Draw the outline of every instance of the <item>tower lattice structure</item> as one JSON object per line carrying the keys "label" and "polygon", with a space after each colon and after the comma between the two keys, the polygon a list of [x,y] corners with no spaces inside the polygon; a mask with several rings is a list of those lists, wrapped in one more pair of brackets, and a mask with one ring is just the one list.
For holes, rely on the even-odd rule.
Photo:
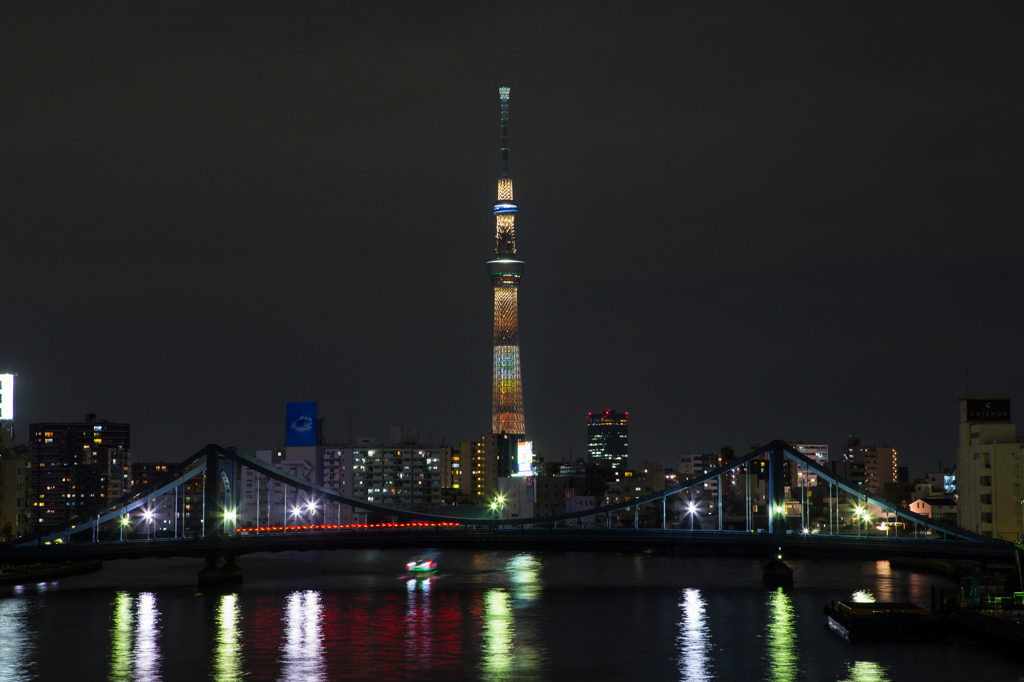
{"label": "tower lattice structure", "polygon": [[494,292],[494,323],[493,356],[494,360],[492,406],[492,429],[494,433],[525,435],[521,367],[519,341],[517,291],[526,265],[516,254],[514,220],[517,210],[513,197],[512,181],[508,172],[508,122],[509,88],[499,88],[501,107],[501,176],[498,182],[498,199],[493,211],[496,218],[496,240],[495,257],[486,264]]}

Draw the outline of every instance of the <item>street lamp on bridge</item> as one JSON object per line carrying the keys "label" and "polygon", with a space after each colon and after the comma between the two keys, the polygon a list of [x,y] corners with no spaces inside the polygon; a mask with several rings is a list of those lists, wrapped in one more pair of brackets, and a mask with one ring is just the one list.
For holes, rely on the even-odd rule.
{"label": "street lamp on bridge", "polygon": [[690,516],[691,522],[691,531],[695,530],[694,529],[694,518],[698,512],[698,505],[693,502],[689,502],[687,506],[687,512]]}
{"label": "street lamp on bridge", "polygon": [[153,519],[154,515],[152,509],[144,509],[143,514],[144,520],[147,525],[147,539],[150,539],[150,532],[152,528]]}

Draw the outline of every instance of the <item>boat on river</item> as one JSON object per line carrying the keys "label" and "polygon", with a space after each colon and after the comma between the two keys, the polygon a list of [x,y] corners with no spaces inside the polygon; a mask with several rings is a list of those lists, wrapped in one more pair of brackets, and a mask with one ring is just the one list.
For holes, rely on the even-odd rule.
{"label": "boat on river", "polygon": [[410,574],[414,574],[418,577],[425,577],[431,575],[437,571],[437,563],[429,559],[417,558],[406,564],[406,569]]}
{"label": "boat on river", "polygon": [[834,602],[824,608],[827,626],[848,640],[877,638],[881,639],[921,639],[932,640],[945,638],[945,629],[942,622],[932,614],[931,610],[910,602]]}

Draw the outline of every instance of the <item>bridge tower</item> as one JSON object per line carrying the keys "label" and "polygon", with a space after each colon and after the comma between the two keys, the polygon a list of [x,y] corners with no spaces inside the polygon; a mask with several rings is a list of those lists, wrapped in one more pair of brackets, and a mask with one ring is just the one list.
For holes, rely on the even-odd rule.
{"label": "bridge tower", "polygon": [[777,440],[772,443],[772,448],[769,453],[768,510],[769,533],[778,536],[785,536],[787,531],[785,500],[785,482],[784,471],[785,459],[783,442]]}
{"label": "bridge tower", "polygon": [[204,537],[234,536],[237,523],[237,485],[236,462],[215,452],[208,452],[205,473],[203,530]]}
{"label": "bridge tower", "polygon": [[508,169],[508,110],[510,89],[502,86],[499,90],[501,105],[501,175],[498,182],[498,197],[493,212],[496,217],[496,239],[495,258],[486,264],[494,293],[492,433],[525,435],[518,325],[518,310],[517,293],[519,284],[525,269],[525,264],[517,255],[515,242],[514,219],[518,209],[513,199],[513,188]]}

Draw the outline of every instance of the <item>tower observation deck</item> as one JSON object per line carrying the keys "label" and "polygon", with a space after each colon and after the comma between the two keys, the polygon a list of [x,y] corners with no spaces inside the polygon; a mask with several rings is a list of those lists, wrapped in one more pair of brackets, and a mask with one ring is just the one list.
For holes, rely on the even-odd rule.
{"label": "tower observation deck", "polygon": [[521,435],[525,434],[518,324],[517,290],[526,265],[516,254],[514,220],[517,210],[513,197],[512,181],[508,172],[508,120],[509,88],[499,88],[501,107],[501,176],[498,182],[497,200],[493,212],[496,218],[496,237],[495,258],[487,262],[487,269],[494,291],[494,309],[492,423],[492,432]]}

